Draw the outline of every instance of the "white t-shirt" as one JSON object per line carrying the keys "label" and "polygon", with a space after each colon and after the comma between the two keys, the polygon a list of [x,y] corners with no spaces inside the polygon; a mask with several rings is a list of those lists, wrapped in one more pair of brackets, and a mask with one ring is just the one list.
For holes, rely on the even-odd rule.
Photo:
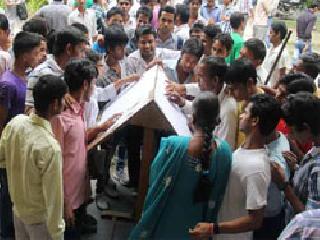
{"label": "white t-shirt", "polygon": [[[270,169],[270,161],[266,149],[249,149],[238,148],[233,154],[232,166],[224,199],[218,215],[218,222],[224,222],[243,217],[248,216],[248,210],[257,210],[263,208],[267,203],[267,197],[268,187],[270,183],[271,176]],[[247,240],[252,239],[252,232],[245,232],[247,233],[231,234],[220,234],[213,237],[216,239],[224,239]]]}

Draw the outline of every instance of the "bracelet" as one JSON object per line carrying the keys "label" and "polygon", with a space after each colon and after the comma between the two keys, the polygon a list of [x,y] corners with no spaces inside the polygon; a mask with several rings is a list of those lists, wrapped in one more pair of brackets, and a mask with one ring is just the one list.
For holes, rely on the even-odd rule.
{"label": "bracelet", "polygon": [[218,224],[219,223],[214,223],[214,234],[220,234],[220,228]]}

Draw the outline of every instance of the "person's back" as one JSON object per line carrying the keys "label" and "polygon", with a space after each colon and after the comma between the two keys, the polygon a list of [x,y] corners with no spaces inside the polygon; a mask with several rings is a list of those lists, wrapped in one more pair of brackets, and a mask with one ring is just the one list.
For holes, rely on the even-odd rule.
{"label": "person's back", "polygon": [[142,217],[139,223],[131,232],[130,239],[136,239],[142,237],[148,239],[184,239],[188,238],[188,228],[192,227],[196,222],[205,220],[212,221],[216,221],[217,214],[223,197],[228,178],[231,165],[231,151],[229,145],[225,142],[217,138],[212,136],[212,131],[217,123],[217,114],[219,110],[219,105],[217,97],[213,94],[209,92],[201,92],[194,101],[193,106],[193,111],[195,131],[192,137],[173,136],[162,139],[160,149],[151,166],[149,188],[145,202]]}
{"label": "person's back", "polygon": [[44,6],[35,14],[44,17],[47,21],[49,29],[50,30],[60,31],[68,25],[68,17],[71,12],[72,12],[72,8],[68,6],[63,4],[64,3],[60,0],[55,0],[49,5]]}

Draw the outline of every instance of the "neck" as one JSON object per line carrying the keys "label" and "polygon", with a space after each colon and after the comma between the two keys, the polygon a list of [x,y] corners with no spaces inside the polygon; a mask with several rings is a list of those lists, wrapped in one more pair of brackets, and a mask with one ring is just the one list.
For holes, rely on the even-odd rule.
{"label": "neck", "polygon": [[259,133],[256,132],[258,131],[253,131],[253,132],[245,136],[245,141],[243,145],[243,148],[246,149],[259,149],[264,148],[265,141],[265,137],[264,137]]}
{"label": "neck", "polygon": [[106,64],[110,67],[112,67],[118,64],[119,61],[118,61],[114,58],[112,54],[111,55],[110,53],[106,59]]}
{"label": "neck", "polygon": [[158,35],[161,40],[164,41],[165,41],[170,38],[171,34],[170,32],[167,34],[159,33],[159,35]]}
{"label": "neck", "polygon": [[242,35],[242,31],[243,33],[242,29],[233,29],[234,34],[235,33],[239,33],[237,34]]}
{"label": "neck", "polygon": [[84,13],[85,11],[85,7],[83,6],[79,6],[78,9],[80,13]]}
{"label": "neck", "polygon": [[73,98],[80,104],[84,102],[83,97],[83,92],[80,88],[79,90],[71,92],[70,93],[71,97]]}
{"label": "neck", "polygon": [[20,61],[17,59],[15,59],[13,71],[13,73],[17,76],[22,79],[25,79],[25,73],[27,68],[24,63]]}
{"label": "neck", "polygon": [[70,58],[66,56],[63,54],[60,56],[55,56],[54,58],[57,64],[60,68],[64,70],[66,65],[70,59]]}
{"label": "neck", "polygon": [[42,118],[47,119],[45,120],[50,121],[54,115],[49,112],[45,113],[41,113],[36,110],[35,109],[35,114]]}
{"label": "neck", "polygon": [[281,39],[280,41],[273,43],[272,42],[273,47],[278,47],[281,43]]}
{"label": "neck", "polygon": [[130,19],[129,13],[128,15],[127,13],[124,17],[124,22],[127,23]]}

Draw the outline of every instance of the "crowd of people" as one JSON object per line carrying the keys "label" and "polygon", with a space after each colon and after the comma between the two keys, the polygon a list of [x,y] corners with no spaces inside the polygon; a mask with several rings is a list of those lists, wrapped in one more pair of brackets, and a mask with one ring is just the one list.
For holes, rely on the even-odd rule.
{"label": "crowd of people", "polygon": [[[99,122],[101,113],[139,81],[142,75],[154,66],[162,69],[166,77],[166,97],[188,120],[192,136],[175,136],[171,131],[159,131],[155,136],[158,147],[150,168],[148,188],[141,217],[130,233],[129,239],[320,239],[320,96],[318,91],[320,78],[320,55],[312,50],[312,34],[320,6],[319,2],[312,2],[297,16],[294,54],[290,55],[287,45],[289,34],[285,22],[273,18],[280,0],[188,0],[184,2],[180,0],[120,0],[106,2],[102,0],[53,0],[28,18],[24,0],[6,0],[6,9],[0,15],[0,233],[2,239],[30,240],[55,239],[80,239],[83,234],[97,233],[97,220],[87,212],[87,206],[94,200],[99,210],[113,208],[108,200],[120,198],[117,183],[126,186],[135,194],[139,181],[143,128],[129,125],[122,128],[93,150],[86,147],[100,134],[108,130],[123,113],[119,112],[103,123]],[[97,198],[93,200],[90,179],[94,175],[97,180],[96,193]],[[110,177],[110,159],[116,159],[116,176]],[[92,173],[92,165],[98,158],[102,165],[98,172]]]}

